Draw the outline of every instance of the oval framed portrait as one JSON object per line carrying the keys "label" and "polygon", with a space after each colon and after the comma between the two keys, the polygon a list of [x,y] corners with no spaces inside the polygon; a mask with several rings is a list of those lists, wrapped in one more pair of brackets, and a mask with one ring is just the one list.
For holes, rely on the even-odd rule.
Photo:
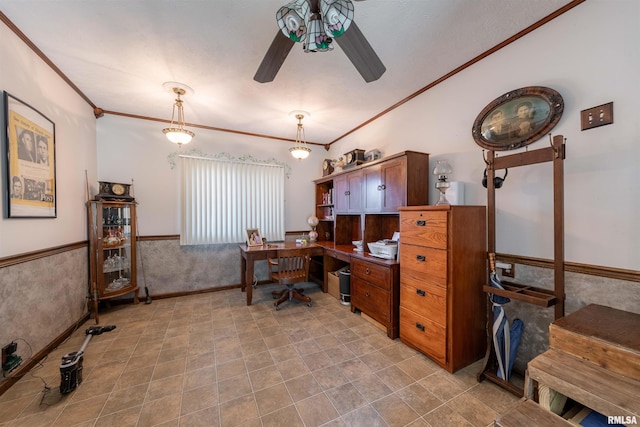
{"label": "oval framed portrait", "polygon": [[476,143],[486,149],[498,151],[511,150],[526,146],[538,140],[552,130],[561,118],[564,106],[563,98],[558,92],[548,87],[536,86],[531,86],[514,90],[504,94],[493,101],[484,108],[477,117],[472,128],[472,134]]}

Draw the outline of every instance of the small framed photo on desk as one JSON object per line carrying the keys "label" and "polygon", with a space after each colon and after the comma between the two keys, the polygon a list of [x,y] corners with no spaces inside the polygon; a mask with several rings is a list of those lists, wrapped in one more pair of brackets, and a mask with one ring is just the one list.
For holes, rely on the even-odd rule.
{"label": "small framed photo on desk", "polygon": [[258,228],[247,228],[246,230],[247,246],[251,247],[254,246],[259,246],[263,245],[263,240],[261,236],[260,232]]}

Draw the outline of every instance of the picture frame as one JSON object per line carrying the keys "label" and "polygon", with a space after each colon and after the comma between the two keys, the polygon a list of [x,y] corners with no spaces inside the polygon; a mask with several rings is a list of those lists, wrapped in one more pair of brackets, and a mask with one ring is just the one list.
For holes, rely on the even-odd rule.
{"label": "picture frame", "polygon": [[4,107],[5,131],[3,141],[6,163],[6,189],[7,201],[5,213],[6,218],[55,218],[57,214],[55,152],[55,124],[40,112],[24,102],[4,91],[3,103]]}
{"label": "picture frame", "polygon": [[246,239],[247,245],[248,247],[257,246],[262,246],[263,244],[263,239],[258,228],[247,228],[246,231]]}
{"label": "picture frame", "polygon": [[485,149],[499,151],[517,149],[528,145],[538,140],[552,130],[561,118],[564,107],[563,98],[558,92],[550,88],[541,86],[531,86],[514,90],[504,94],[494,100],[481,111],[474,122],[472,129],[472,134],[476,143]]}

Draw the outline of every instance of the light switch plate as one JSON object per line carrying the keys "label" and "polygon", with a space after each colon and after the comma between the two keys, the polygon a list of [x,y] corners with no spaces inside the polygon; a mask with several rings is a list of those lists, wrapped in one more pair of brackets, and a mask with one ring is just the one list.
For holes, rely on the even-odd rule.
{"label": "light switch plate", "polygon": [[587,109],[581,111],[581,130],[585,130],[613,123],[613,102],[609,103]]}

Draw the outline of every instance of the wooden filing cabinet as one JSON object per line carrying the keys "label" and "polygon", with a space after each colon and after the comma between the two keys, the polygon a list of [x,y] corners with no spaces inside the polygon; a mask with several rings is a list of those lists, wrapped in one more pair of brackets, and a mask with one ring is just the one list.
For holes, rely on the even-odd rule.
{"label": "wooden filing cabinet", "polygon": [[400,338],[406,344],[422,352],[448,371],[453,372],[481,358],[485,350],[486,298],[482,288],[487,279],[486,254],[486,208],[482,206],[417,206],[400,208]]}
{"label": "wooden filing cabinet", "polygon": [[388,337],[394,339],[399,336],[399,267],[397,262],[380,259],[363,255],[362,258],[351,256],[351,312],[359,310],[386,327]]}

